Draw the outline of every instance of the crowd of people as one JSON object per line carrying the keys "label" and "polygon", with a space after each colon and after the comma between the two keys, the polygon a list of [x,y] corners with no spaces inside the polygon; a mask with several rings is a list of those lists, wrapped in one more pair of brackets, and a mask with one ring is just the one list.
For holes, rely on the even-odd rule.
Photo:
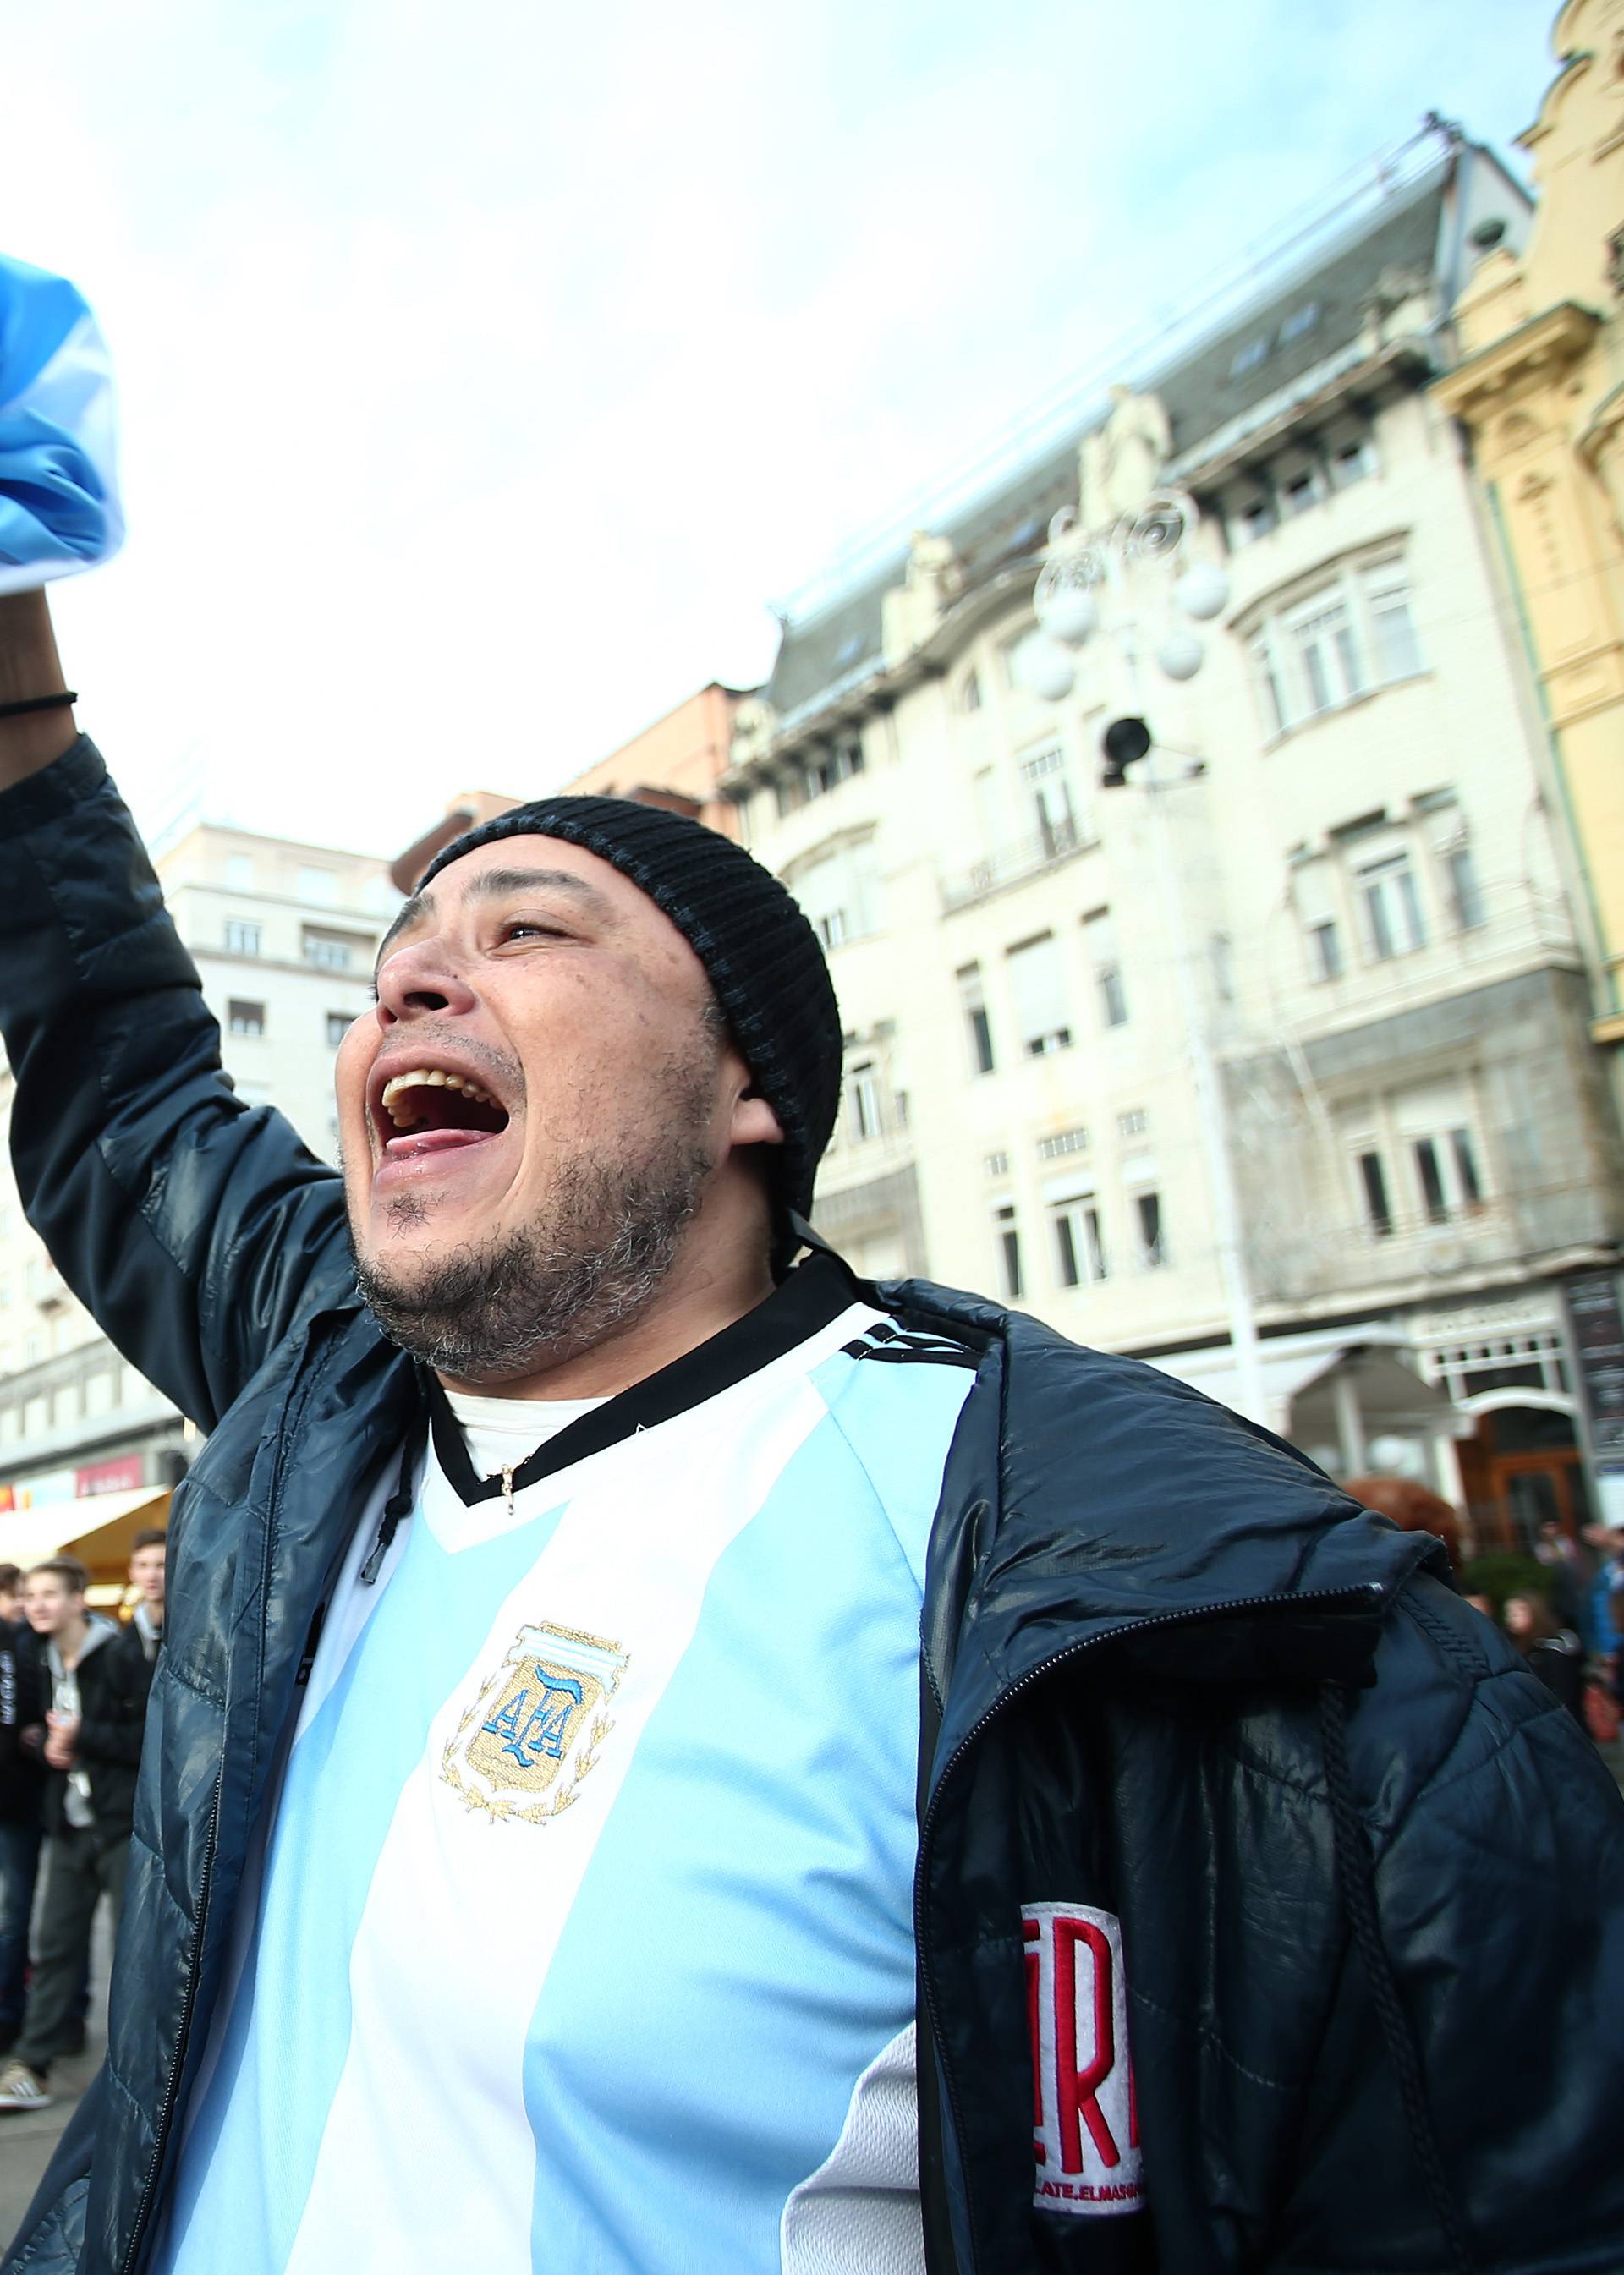
{"label": "crowd of people", "polygon": [[1498,1591],[1472,1585],[1484,1573],[1469,1568],[1462,1576],[1468,1600],[1499,1627],[1529,1668],[1599,1742],[1616,1741],[1624,1702],[1624,1532],[1595,1526],[1576,1538],[1553,1519],[1543,1524],[1532,1557],[1542,1570],[1538,1584],[1514,1583]]}
{"label": "crowd of people", "polygon": [[163,1624],[167,1534],[149,1528],[136,1534],[129,1563],[130,1616],[118,1621],[88,1608],[87,1568],[71,1555],[56,1555],[24,1573],[14,1564],[0,1564],[0,2052],[9,2057],[0,2075],[0,2112],[48,2107],[53,2065],[84,2050],[90,1989],[91,1946],[97,1909],[105,1897],[116,1932],[123,1898],[147,1701]]}

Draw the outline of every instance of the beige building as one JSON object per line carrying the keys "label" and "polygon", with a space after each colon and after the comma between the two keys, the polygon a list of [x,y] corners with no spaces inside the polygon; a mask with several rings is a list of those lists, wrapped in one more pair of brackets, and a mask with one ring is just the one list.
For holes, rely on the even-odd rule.
{"label": "beige building", "polygon": [[[612,796],[661,805],[699,820],[725,835],[736,834],[734,806],[717,794],[717,783],[729,766],[734,714],[744,698],[741,692],[713,681],[563,787],[572,794]],[[390,865],[390,879],[403,895],[410,892],[429,862],[461,833],[522,803],[521,797],[490,791],[462,792],[449,802],[444,815],[404,850]],[[525,798],[548,794],[540,788],[525,793]]]}
{"label": "beige building", "polygon": [[[375,947],[398,900],[378,859],[206,824],[191,828],[155,861],[170,909],[198,967],[205,998],[221,1025],[223,1057],[238,1095],[252,1104],[275,1104],[289,1115],[313,1154],[336,1160],[332,1084],[333,1055],[348,1024],[368,1007]],[[110,1344],[68,1289],[24,1219],[9,1172],[9,1152],[0,1196],[0,1558],[7,1557],[8,1510],[170,1483],[186,1463],[191,1426]],[[12,1083],[0,1072],[0,1131],[9,1130]]]}
{"label": "beige building", "polygon": [[[1209,1144],[1191,1080],[1192,1018],[1219,1070],[1225,1156],[1240,1199],[1245,1269],[1264,1338],[1266,1418],[1343,1475],[1383,1470],[1430,1478],[1495,1531],[1588,1514],[1577,1363],[1563,1290],[1570,1275],[1610,1269],[1621,1228],[1619,1131],[1590,1039],[1583,956],[1544,799],[1544,729],[1457,428],[1430,390],[1454,355],[1447,320],[1474,233],[1526,241],[1528,200],[1491,155],[1449,133],[1418,171],[1357,200],[1215,328],[1080,414],[1074,435],[990,494],[928,525],[881,569],[789,623],[772,680],[738,711],[727,790],[751,847],[792,885],[830,951],[848,1040],[842,1122],[819,1187],[817,1222],[867,1273],[923,1272],[1017,1300],[1081,1340],[1153,1357],[1220,1395],[1235,1396]],[[1192,495],[1202,518],[1190,546],[1228,579],[1216,623],[1181,623],[1160,563],[1128,560],[1063,699],[1045,698],[1054,654],[1033,621],[1033,586],[1052,514],[1069,507],[1101,532],[1162,484]],[[1101,785],[1100,737],[1113,719],[1149,716],[1163,790]]]}
{"label": "beige building", "polygon": [[1595,981],[1594,1033],[1613,1055],[1619,1097],[1624,1099],[1624,0],[1568,0],[1556,16],[1552,43],[1560,68],[1521,145],[1530,154],[1540,196],[1537,218],[1524,245],[1482,236],[1479,260],[1454,305],[1462,357],[1435,391],[1468,429],[1541,694],[1554,807],[1561,821]]}

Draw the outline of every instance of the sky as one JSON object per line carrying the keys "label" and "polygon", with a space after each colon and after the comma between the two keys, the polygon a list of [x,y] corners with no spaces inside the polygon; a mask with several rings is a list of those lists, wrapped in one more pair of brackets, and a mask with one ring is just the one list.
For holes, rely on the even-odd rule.
{"label": "sky", "polygon": [[97,310],[117,369],[128,546],[117,563],[52,589],[79,711],[149,831],[187,811],[310,842],[394,854],[469,787],[539,795],[606,754],[707,680],[759,683],[778,636],[768,606],[1148,319],[1174,310],[1292,211],[1437,110],[1510,158],[1552,73],[1545,0],[1164,0],[1153,9],[1073,0],[825,0],[792,10],[762,0],[563,8],[555,0],[79,1],[70,8],[0,0],[0,250],[72,276]]}

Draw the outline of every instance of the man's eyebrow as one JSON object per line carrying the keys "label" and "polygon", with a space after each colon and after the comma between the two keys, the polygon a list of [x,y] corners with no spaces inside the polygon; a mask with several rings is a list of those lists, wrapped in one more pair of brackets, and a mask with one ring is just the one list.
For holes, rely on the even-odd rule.
{"label": "man's eyebrow", "polygon": [[611,902],[596,887],[570,870],[548,867],[512,867],[482,871],[471,881],[466,892],[470,899],[486,900],[534,889],[565,892],[596,914],[608,916],[613,913]]}
{"label": "man's eyebrow", "polygon": [[[591,883],[568,870],[548,867],[508,867],[481,872],[468,883],[467,897],[472,900],[491,900],[529,890],[561,891],[575,898],[586,911],[603,918],[614,915],[612,903]],[[403,905],[381,941],[375,964],[379,969],[397,935],[434,915],[434,895],[425,889],[411,896]]]}

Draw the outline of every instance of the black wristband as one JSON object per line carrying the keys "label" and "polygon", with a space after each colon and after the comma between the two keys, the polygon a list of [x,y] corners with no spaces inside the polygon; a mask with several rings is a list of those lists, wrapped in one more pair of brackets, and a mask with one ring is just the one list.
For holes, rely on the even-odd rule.
{"label": "black wristband", "polygon": [[72,707],[78,701],[77,692],[64,691],[56,693],[0,705],[0,721]]}

